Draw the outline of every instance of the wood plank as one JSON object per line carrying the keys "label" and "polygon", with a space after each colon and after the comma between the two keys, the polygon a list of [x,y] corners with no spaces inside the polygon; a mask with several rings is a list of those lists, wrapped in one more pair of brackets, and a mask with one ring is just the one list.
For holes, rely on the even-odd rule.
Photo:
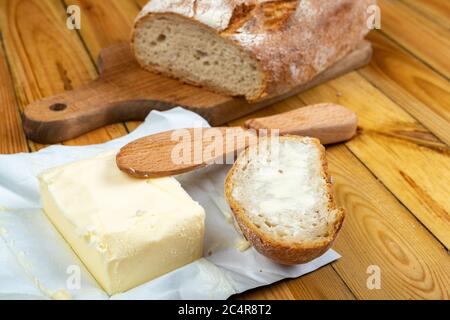
{"label": "wood plank", "polygon": [[88,50],[93,58],[97,59],[101,49],[120,42],[128,41],[131,35],[131,31],[134,20],[139,12],[139,6],[132,0],[110,0],[106,1],[90,0],[64,0],[66,5],[77,5],[81,8],[82,16],[82,26],[80,33]]}
{"label": "wood plank", "polygon": [[371,64],[359,71],[363,76],[410,114],[424,125],[429,130],[449,146],[450,144],[450,132],[449,128],[450,114],[450,87],[448,81],[403,50],[396,44],[379,33],[371,33],[368,39],[372,42],[374,49],[374,54]]}
{"label": "wood plank", "polygon": [[248,300],[282,299],[287,300],[314,300],[318,299],[325,300],[354,300],[355,298],[343,281],[337,274],[331,265],[329,265],[297,279],[285,280],[266,288],[255,289],[238,296],[239,299]]}
{"label": "wood plank", "polygon": [[11,77],[3,50],[3,44],[0,36],[0,101],[1,105],[0,110],[0,154],[10,154],[22,152],[28,152],[28,145],[23,130],[19,111],[15,97]]}
{"label": "wood plank", "polygon": [[[129,131],[135,130],[142,122],[140,121],[128,121],[127,123],[127,127]],[[131,0],[129,1],[133,1],[137,6],[139,10],[149,1],[146,0]]]}
{"label": "wood plank", "polygon": [[302,281],[291,280],[287,280],[287,284],[295,299],[309,300],[313,299],[338,300],[352,300],[356,299],[355,295],[350,290],[343,280],[336,272],[332,266],[326,266],[312,273],[308,274],[302,277]]}
{"label": "wood plank", "polygon": [[[43,97],[71,89],[84,83],[95,77],[96,73],[95,67],[78,36],[77,32],[66,28],[66,14],[65,9],[61,2],[57,0],[42,1],[34,0],[23,1],[17,0],[0,0],[0,28],[3,34],[6,52],[10,63],[19,104],[22,108],[31,102]],[[72,145],[100,143],[127,133],[123,125],[112,125],[92,132],[84,136],[66,143]]]}
{"label": "wood plank", "polygon": [[[131,30],[135,19],[140,10],[139,5],[133,0],[112,0],[108,1],[86,0],[64,0],[66,5],[79,5],[83,13],[82,18],[82,26],[80,33],[88,50],[93,58],[96,60],[100,54],[100,50],[119,42],[126,41],[131,37]],[[125,123],[128,131],[133,131],[143,122],[139,121],[129,121]]]}
{"label": "wood plank", "polygon": [[450,29],[450,1],[442,0],[400,0],[405,4],[415,9],[419,13],[425,15],[429,20],[434,21],[442,25],[445,29]]}
{"label": "wood plank", "polygon": [[299,95],[306,104],[313,104],[326,101],[341,104],[355,111],[359,116],[360,133],[357,137],[346,144],[350,149],[422,223],[426,225],[437,238],[449,248],[450,244],[450,204],[448,200],[448,180],[450,169],[449,148],[418,123],[408,114],[379,91],[355,72]]}
{"label": "wood plank", "polygon": [[[335,192],[338,204],[346,208],[347,214],[343,228],[334,247],[344,257],[333,264],[335,269],[354,295],[359,299],[409,299],[413,298],[436,299],[449,299],[450,276],[446,270],[450,267],[450,260],[446,250],[414,217],[368,170],[344,145],[338,145],[327,149],[329,168],[335,184]],[[287,111],[306,104],[297,96],[249,116],[254,117]],[[382,274],[382,290],[369,290],[366,284],[368,276],[367,269],[371,265],[380,266]],[[270,287],[250,292],[250,297],[259,299],[279,295],[278,290],[273,293]],[[245,120],[237,120],[230,125],[241,125]],[[316,276],[316,272],[310,276]],[[321,281],[317,277],[315,281]],[[346,81],[347,85],[352,82]]]}
{"label": "wood plank", "polygon": [[448,54],[445,54],[450,46],[450,32],[440,25],[433,22],[402,2],[391,0],[378,0],[377,2],[382,11],[382,27],[381,32],[386,34],[429,65],[446,77],[450,77],[450,60]]}
{"label": "wood plank", "polygon": [[[345,146],[341,145],[328,149],[328,156],[331,174],[335,181],[335,187],[338,203],[347,209],[347,215],[343,230],[335,245],[335,249],[344,257],[334,264],[336,270],[357,297],[363,299],[450,299],[450,275],[450,259],[446,250],[385,188],[349,151]],[[381,290],[370,290],[367,286],[367,268],[374,265],[379,267],[381,272]]]}

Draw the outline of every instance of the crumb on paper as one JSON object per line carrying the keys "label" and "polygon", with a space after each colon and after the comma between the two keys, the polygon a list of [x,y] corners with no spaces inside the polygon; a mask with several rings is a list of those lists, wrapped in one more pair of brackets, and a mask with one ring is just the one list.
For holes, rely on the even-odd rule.
{"label": "crumb on paper", "polygon": [[244,252],[250,248],[251,246],[250,242],[244,239],[239,239],[236,244],[236,250],[237,248],[240,252]]}
{"label": "crumb on paper", "polygon": [[214,194],[214,195],[211,196],[211,198],[217,207],[225,217],[228,224],[232,224],[233,222],[233,217],[230,209],[227,206],[227,209],[224,209],[223,200],[224,199],[222,199]]}
{"label": "crumb on paper", "polygon": [[214,254],[216,252],[223,249],[225,249],[230,245],[225,241],[217,241],[213,243],[209,246],[207,253],[208,256],[210,256]]}
{"label": "crumb on paper", "polygon": [[231,214],[227,216],[226,219],[226,220],[228,224],[232,224],[233,222],[233,217],[231,215]]}

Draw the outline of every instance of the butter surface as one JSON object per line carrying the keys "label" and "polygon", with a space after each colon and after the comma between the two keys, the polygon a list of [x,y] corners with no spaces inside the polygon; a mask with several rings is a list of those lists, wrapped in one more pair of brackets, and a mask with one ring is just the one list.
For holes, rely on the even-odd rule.
{"label": "butter surface", "polygon": [[204,229],[204,210],[197,202],[193,201],[174,178],[148,179],[136,179],[130,177],[118,169],[115,162],[115,151],[47,171],[39,177],[44,210],[49,218],[78,255],[94,277],[109,294],[123,292],[191,262],[202,256]]}

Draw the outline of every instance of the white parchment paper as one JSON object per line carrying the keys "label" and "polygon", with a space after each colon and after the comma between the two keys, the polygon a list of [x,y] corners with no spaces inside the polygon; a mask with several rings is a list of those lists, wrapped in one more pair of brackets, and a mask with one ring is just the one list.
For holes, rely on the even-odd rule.
{"label": "white parchment paper", "polygon": [[109,297],[99,286],[67,244],[46,217],[41,208],[37,175],[46,169],[81,159],[88,158],[109,150],[117,150],[127,143],[145,135],[178,128],[209,126],[207,122],[198,115],[180,108],[176,108],[166,112],[152,112],[141,126],[131,134],[104,144],[80,147],[52,146],[36,153],[11,155],[0,155],[0,299],[48,299],[55,298],[78,299],[226,299],[232,295],[257,287],[270,284],[285,278],[297,277],[315,270],[339,258],[338,254],[331,250],[311,263],[290,267],[282,266],[272,262],[251,248],[243,252],[237,249],[237,245],[243,238],[233,225],[230,210],[223,195],[223,182],[229,166],[214,166],[177,177],[188,193],[206,209],[206,230],[204,258],[124,293]]}

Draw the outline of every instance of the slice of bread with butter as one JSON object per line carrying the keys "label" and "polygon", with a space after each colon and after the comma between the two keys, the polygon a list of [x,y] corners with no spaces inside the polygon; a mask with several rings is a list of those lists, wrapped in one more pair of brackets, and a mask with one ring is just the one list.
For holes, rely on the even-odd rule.
{"label": "slice of bread with butter", "polygon": [[280,263],[288,265],[308,262],[320,256],[331,247],[344,220],[344,210],[337,207],[332,194],[325,156],[325,150],[317,139],[294,136],[284,136],[273,138],[261,138],[259,144],[248,148],[241,154],[228,175],[225,184],[225,193],[237,221],[244,235],[260,253]]}
{"label": "slice of bread with butter", "polygon": [[45,213],[106,292],[111,295],[126,291],[194,261],[202,256],[203,246],[205,213],[203,208],[188,195],[174,178],[146,179],[131,178],[117,168],[115,160],[115,151],[89,159],[76,162],[47,171],[39,176],[43,206]]}

